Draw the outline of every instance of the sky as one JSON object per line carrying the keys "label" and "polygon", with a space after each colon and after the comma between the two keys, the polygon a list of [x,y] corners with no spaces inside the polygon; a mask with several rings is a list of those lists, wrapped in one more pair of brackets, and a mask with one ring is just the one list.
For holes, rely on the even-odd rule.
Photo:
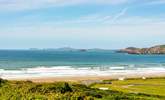
{"label": "sky", "polygon": [[62,47],[85,48],[95,48],[112,49],[116,49],[123,48],[131,46],[140,47],[149,47],[154,45],[165,44],[165,0],[0,0],[0,49],[16,49],[39,48],[57,48]]}

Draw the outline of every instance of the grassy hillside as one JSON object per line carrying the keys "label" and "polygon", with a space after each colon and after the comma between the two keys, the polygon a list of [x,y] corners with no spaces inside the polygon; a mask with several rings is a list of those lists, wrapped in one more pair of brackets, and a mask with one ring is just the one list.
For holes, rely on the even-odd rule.
{"label": "grassy hillside", "polygon": [[126,93],[144,94],[154,96],[162,97],[162,99],[160,100],[165,100],[165,78],[157,78],[153,79],[144,79],[146,80],[138,79],[130,79],[122,81],[117,80],[113,80],[113,81],[108,80],[105,82],[109,81],[112,83],[110,84],[95,84],[91,87],[96,88],[108,88],[110,90],[120,91]]}
{"label": "grassy hillside", "polygon": [[[58,82],[54,83],[33,83],[30,81],[8,81],[0,79],[0,100],[163,100],[163,97],[159,96],[142,94],[128,93],[120,92],[112,90],[107,90],[107,91],[96,89],[98,88],[91,88],[81,84],[75,83]],[[96,87],[98,86],[100,85],[96,85]]]}

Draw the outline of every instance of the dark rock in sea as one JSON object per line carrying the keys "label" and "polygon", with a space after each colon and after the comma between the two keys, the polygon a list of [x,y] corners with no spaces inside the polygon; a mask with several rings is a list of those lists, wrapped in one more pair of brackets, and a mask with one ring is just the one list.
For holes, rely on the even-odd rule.
{"label": "dark rock in sea", "polygon": [[80,49],[79,51],[84,52],[88,51],[85,49]]}
{"label": "dark rock in sea", "polygon": [[119,50],[116,52],[121,53],[135,54],[165,54],[165,45],[156,45],[158,46],[154,46],[149,48],[139,48],[131,47],[124,49]]}

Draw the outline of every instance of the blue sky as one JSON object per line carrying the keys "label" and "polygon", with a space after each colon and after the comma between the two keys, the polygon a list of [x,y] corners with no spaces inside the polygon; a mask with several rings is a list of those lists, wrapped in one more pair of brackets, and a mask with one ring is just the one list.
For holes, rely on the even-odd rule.
{"label": "blue sky", "polygon": [[21,0],[0,0],[0,49],[13,49],[36,48],[55,48],[62,47],[85,48],[98,48],[113,49],[124,48],[130,46],[142,47],[146,47],[159,44],[165,44],[165,0]]}

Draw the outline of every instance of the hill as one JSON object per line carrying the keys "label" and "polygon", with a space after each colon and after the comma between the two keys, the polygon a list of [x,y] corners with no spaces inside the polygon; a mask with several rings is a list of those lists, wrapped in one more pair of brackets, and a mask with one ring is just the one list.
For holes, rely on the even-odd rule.
{"label": "hill", "polygon": [[148,48],[139,48],[133,47],[129,47],[125,49],[118,50],[117,52],[122,53],[135,54],[165,54],[165,45],[158,45]]}

